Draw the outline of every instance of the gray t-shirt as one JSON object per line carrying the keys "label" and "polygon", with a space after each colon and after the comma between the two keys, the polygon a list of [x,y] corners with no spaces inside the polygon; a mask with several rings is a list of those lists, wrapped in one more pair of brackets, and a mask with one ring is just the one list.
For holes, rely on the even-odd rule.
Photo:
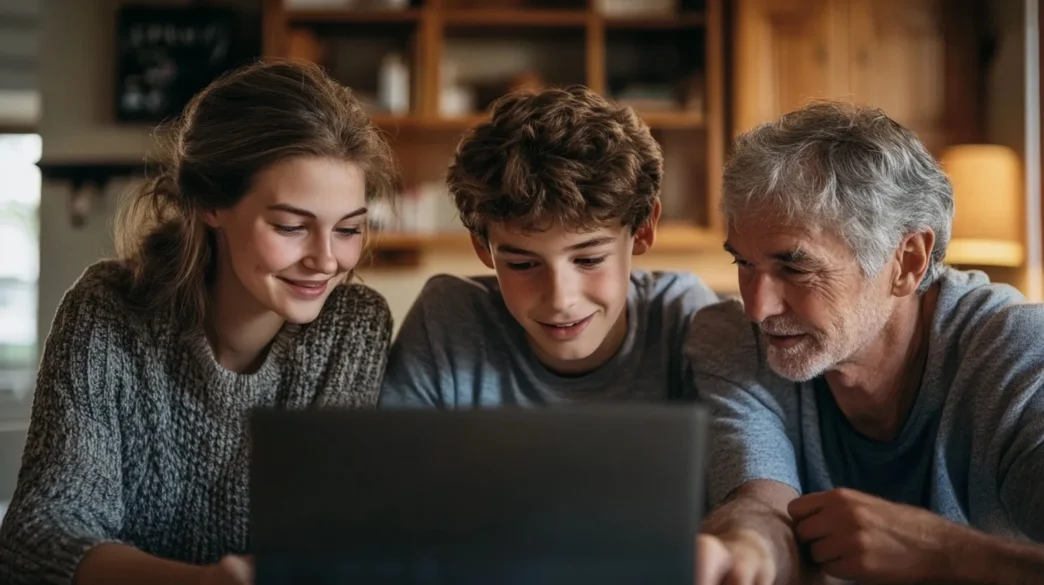
{"label": "gray t-shirt", "polygon": [[1014,288],[989,283],[984,274],[946,269],[941,277],[937,308],[930,327],[928,356],[922,383],[909,417],[897,437],[885,442],[868,439],[850,426],[821,379],[796,385],[770,372],[754,326],[747,321],[738,302],[726,302],[708,308],[696,315],[687,351],[694,364],[696,387],[711,410],[713,441],[707,480],[711,504],[716,504],[742,483],[758,479],[779,480],[806,494],[846,486],[896,501],[922,506],[950,520],[996,534],[1044,540],[1044,499],[1034,485],[1044,480],[1044,342],[1044,305],[1027,303]]}
{"label": "gray t-shirt", "polygon": [[428,281],[404,321],[391,352],[380,399],[381,407],[412,407],[469,408],[508,405],[531,406],[592,400],[660,400],[685,394],[692,374],[683,352],[692,317],[697,309],[720,299],[694,275],[683,273],[654,273],[633,271],[627,307],[628,328],[625,340],[613,358],[596,370],[581,376],[562,377],[544,367],[527,344],[524,331],[505,306],[496,278],[492,276],[466,278],[439,274]]}

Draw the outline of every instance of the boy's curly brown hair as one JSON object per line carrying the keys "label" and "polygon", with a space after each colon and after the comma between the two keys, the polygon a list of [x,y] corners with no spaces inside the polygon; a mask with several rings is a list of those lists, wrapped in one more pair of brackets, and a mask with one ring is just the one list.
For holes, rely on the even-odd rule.
{"label": "boy's curly brown hair", "polygon": [[447,176],[447,185],[465,225],[472,233],[486,239],[488,224],[500,221],[525,230],[542,230],[554,225],[587,231],[616,221],[634,231],[647,222],[661,190],[663,159],[661,148],[631,108],[617,105],[585,87],[573,86],[562,89],[550,89],[535,93],[511,93],[493,103],[491,119],[468,131],[459,144]]}

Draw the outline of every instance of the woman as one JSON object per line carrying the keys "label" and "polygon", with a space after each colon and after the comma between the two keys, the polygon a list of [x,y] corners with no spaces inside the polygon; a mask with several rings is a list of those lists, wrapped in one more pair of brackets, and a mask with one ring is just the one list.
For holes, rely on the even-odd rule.
{"label": "woman", "polygon": [[368,202],[389,195],[398,182],[389,148],[350,93],[312,66],[275,62],[252,65],[217,80],[193,99],[176,125],[161,172],[126,201],[116,224],[117,258],[91,265],[61,301],[42,358],[28,438],[17,487],[0,534],[0,583],[212,583],[249,581],[248,541],[248,412],[254,407],[371,407],[378,395],[392,329],[389,307],[379,293],[349,282],[362,252]]}

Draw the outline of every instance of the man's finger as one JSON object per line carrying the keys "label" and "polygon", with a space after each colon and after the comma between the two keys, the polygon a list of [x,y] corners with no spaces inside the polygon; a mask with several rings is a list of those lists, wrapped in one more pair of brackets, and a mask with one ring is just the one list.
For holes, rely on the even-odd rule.
{"label": "man's finger", "polygon": [[809,556],[818,564],[822,565],[837,561],[843,557],[846,551],[842,539],[836,538],[825,538],[813,541],[809,547]]}
{"label": "man's finger", "polygon": [[808,542],[827,537],[839,528],[835,519],[831,517],[836,515],[827,514],[821,509],[815,513],[800,520],[795,520],[795,525],[794,530],[797,537],[801,542]]}
{"label": "man's finger", "polygon": [[823,492],[818,492],[799,497],[791,501],[788,505],[788,512],[794,521],[798,522],[820,511],[826,504],[825,497]]}
{"label": "man's finger", "polygon": [[697,585],[721,585],[725,583],[725,579],[732,567],[732,559],[731,554],[718,537],[707,535],[699,535],[697,539]]}

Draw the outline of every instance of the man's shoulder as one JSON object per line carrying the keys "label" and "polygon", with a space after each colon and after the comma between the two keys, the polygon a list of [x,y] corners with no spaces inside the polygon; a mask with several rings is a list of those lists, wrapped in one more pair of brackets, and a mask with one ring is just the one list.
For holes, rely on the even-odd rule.
{"label": "man's shoulder", "polygon": [[964,273],[950,269],[942,278],[933,332],[936,337],[929,349],[936,356],[933,373],[947,391],[948,399],[956,405],[955,416],[962,417],[962,413],[974,412],[978,423],[968,420],[967,424],[974,425],[989,421],[990,433],[1000,432],[996,425],[1005,425],[1003,421],[1018,420],[1021,411],[1031,402],[1044,398],[1040,391],[1044,386],[1039,375],[1044,368],[1044,344],[1039,340],[1044,328],[1044,305],[1029,302],[1013,287],[991,283],[980,273]]}
{"label": "man's shoulder", "polygon": [[947,337],[945,345],[956,348],[955,354],[974,359],[976,355],[1004,356],[1012,363],[1028,356],[1044,356],[1044,345],[1039,342],[1040,331],[1044,331],[1044,304],[1029,303],[1017,289],[1009,285],[992,283],[981,273],[949,269],[943,276],[939,297],[936,329]]}

